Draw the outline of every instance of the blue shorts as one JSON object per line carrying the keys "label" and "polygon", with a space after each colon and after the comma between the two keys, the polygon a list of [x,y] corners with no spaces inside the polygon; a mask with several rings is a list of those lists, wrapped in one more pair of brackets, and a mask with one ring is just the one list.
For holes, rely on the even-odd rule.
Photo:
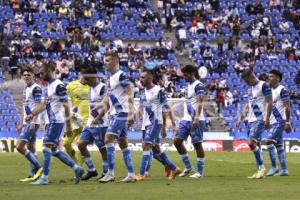
{"label": "blue shorts", "polygon": [[90,143],[88,144],[93,144],[94,141],[96,145],[99,149],[100,149],[104,147],[105,145],[104,141],[106,132],[107,131],[107,127],[85,127],[82,132],[80,136],[80,141],[84,141]]}
{"label": "blue shorts", "polygon": [[36,141],[36,134],[40,126],[39,124],[35,124],[35,129],[33,134],[29,133],[30,124],[25,124],[23,128],[23,130],[21,134],[19,135],[19,139],[17,140],[21,140],[27,142],[25,143],[34,144]]}
{"label": "blue shorts", "polygon": [[107,133],[114,135],[118,138],[127,137],[127,128],[128,130],[127,121],[128,113],[125,113],[124,112],[111,116],[110,122],[109,126],[107,130]]}
{"label": "blue shorts", "polygon": [[63,134],[64,123],[49,123],[51,124],[47,124],[45,128],[45,135],[43,140],[43,144],[50,144],[58,146],[61,138],[62,132]]}
{"label": "blue shorts", "polygon": [[264,128],[264,121],[261,120],[257,121],[248,123],[248,135],[249,139],[257,142],[261,141],[262,136],[262,132],[263,133],[265,129]]}
{"label": "blue shorts", "polygon": [[285,123],[275,123],[277,124],[272,124],[270,130],[268,132],[267,140],[272,141],[277,145],[279,145],[283,144],[283,134],[285,126]]}
{"label": "blue shorts", "polygon": [[146,126],[145,129],[144,131],[143,129],[143,143],[145,143],[150,144],[154,146],[160,143],[160,138],[159,136],[161,132],[162,126],[162,125],[155,122],[154,124]]}
{"label": "blue shorts", "polygon": [[182,120],[184,121],[180,121],[179,126],[178,135],[175,137],[177,138],[185,140],[189,137],[187,136],[191,136],[192,142],[192,144],[203,142],[203,133],[206,125],[206,121],[203,120],[199,121],[199,126],[195,129],[192,128],[192,121],[188,121]]}

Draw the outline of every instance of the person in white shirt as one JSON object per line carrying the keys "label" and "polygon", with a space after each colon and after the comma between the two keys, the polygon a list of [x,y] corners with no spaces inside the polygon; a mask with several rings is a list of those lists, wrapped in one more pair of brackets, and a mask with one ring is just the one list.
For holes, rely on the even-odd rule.
{"label": "person in white shirt", "polygon": [[[133,94],[132,87],[127,74],[119,69],[119,63],[120,61],[117,53],[113,52],[105,55],[104,61],[107,69],[111,74],[111,75],[108,81],[108,91],[102,102],[104,106],[103,111],[99,115],[95,117],[95,120],[98,120],[103,117],[106,112],[108,107],[111,115],[108,128],[105,137],[105,141],[107,153],[108,167],[108,171],[104,177],[98,181],[104,183],[113,182],[115,179],[114,171],[115,165],[115,148],[114,141],[117,140],[121,149],[122,149],[124,161],[128,172],[128,175],[121,181],[127,183],[135,182],[135,176],[132,157],[131,152],[128,148],[127,129],[132,125],[134,121],[133,114]],[[95,110],[99,108],[96,107]]]}
{"label": "person in white shirt", "polygon": [[178,176],[182,177],[186,176],[192,172],[193,168],[189,159],[186,148],[184,147],[183,142],[185,140],[190,136],[193,145],[196,151],[197,157],[197,172],[189,177],[194,178],[199,178],[203,177],[204,159],[205,155],[204,150],[202,145],[203,139],[203,133],[206,125],[206,121],[203,110],[204,86],[198,79],[197,68],[191,65],[185,65],[181,70],[184,77],[188,83],[185,94],[186,101],[184,104],[183,117],[180,121],[178,131],[175,136],[174,144],[178,152],[181,156],[183,162],[185,166],[185,170]]}
{"label": "person in white shirt", "polygon": [[263,131],[270,127],[270,119],[272,107],[272,94],[270,86],[265,82],[258,79],[252,70],[248,68],[243,71],[242,77],[249,86],[250,86],[248,99],[249,98],[247,106],[249,111],[248,114],[248,119],[249,137],[250,141],[249,146],[252,151],[253,151],[255,158],[258,171],[248,178],[253,179],[260,179],[264,177],[265,172],[265,168],[263,160],[262,152],[260,148],[260,143]]}
{"label": "person in white shirt", "polygon": [[139,115],[142,115],[143,145],[143,156],[141,161],[140,170],[140,174],[136,176],[137,181],[145,180],[150,163],[152,158],[152,155],[160,162],[171,172],[168,176],[172,181],[178,175],[182,172],[169,158],[166,152],[162,151],[159,146],[160,140],[160,133],[164,137],[166,137],[166,118],[168,113],[171,119],[173,127],[173,130],[176,130],[175,123],[169,107],[167,104],[167,95],[163,88],[158,85],[154,85],[155,75],[155,70],[145,70],[141,73],[141,77],[140,79],[141,83],[144,88],[141,95],[140,100]]}
{"label": "person in white shirt", "polygon": [[[43,153],[44,157],[43,172],[42,176],[36,181],[31,183],[33,185],[47,185],[51,162],[51,157],[54,156],[56,157],[65,164],[74,170],[75,176],[75,184],[79,183],[84,172],[83,168],[79,166],[64,152],[58,149],[61,134],[63,133],[64,125],[66,121],[66,134],[70,136],[72,133],[72,128],[70,116],[70,110],[65,85],[59,80],[54,78],[54,74],[55,66],[52,64],[43,64],[40,69],[40,76],[43,81],[47,81],[48,83],[43,92],[43,100],[25,119],[26,122],[31,122],[38,114],[42,112],[46,109],[47,113],[48,122],[45,128],[45,135],[43,141]],[[64,110],[66,112],[61,112]]]}
{"label": "person in white shirt", "polygon": [[90,68],[82,69],[81,73],[84,78],[86,82],[90,87],[89,99],[90,111],[89,117],[87,123],[82,132],[80,136],[80,140],[78,146],[81,153],[84,161],[88,167],[88,171],[82,178],[83,181],[87,180],[93,177],[97,177],[98,173],[93,163],[89,152],[87,148],[87,145],[95,143],[98,148],[102,158],[103,174],[97,179],[99,180],[104,177],[108,170],[107,155],[104,140],[108,125],[108,112],[102,118],[97,121],[95,120],[100,110],[92,110],[101,103],[106,93],[106,86],[104,83],[100,82],[97,76],[97,72],[95,68],[88,67]]}
{"label": "person in white shirt", "polygon": [[32,68],[25,68],[22,73],[24,78],[23,78],[26,85],[23,91],[23,116],[22,120],[17,129],[20,134],[17,143],[16,148],[19,153],[23,155],[27,158],[31,165],[31,171],[29,177],[19,180],[22,182],[29,182],[33,181],[39,177],[42,172],[42,168],[38,160],[36,151],[35,147],[36,139],[36,135],[38,130],[40,126],[40,117],[38,114],[30,123],[26,123],[25,120],[26,116],[30,114],[41,101],[42,94],[42,90],[40,86],[36,82],[35,84],[35,79],[34,72]]}
{"label": "person in white shirt", "polygon": [[[284,86],[280,85],[280,80],[281,82],[283,76],[281,72],[277,70],[271,70],[268,77],[268,81],[272,89],[273,105],[271,118],[270,120],[271,128],[268,132],[267,140],[266,142],[272,166],[266,175],[268,176],[272,176],[279,172],[278,176],[288,176],[289,174],[287,167],[285,152],[283,142],[283,131],[290,132],[292,129],[290,119],[291,112],[290,107],[290,97],[289,92]],[[281,166],[281,170],[280,173],[276,163],[276,149],[277,149],[278,158]]]}

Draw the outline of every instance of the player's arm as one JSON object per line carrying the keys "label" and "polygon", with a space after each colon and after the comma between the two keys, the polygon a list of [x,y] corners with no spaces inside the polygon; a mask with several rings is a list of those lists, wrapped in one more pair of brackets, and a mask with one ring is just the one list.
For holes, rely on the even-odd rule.
{"label": "player's arm", "polygon": [[280,95],[281,100],[282,100],[285,111],[286,120],[285,123],[285,131],[287,132],[291,132],[292,130],[292,128],[290,120],[291,113],[290,104],[290,96],[288,90],[284,89],[282,89]]}
{"label": "player's arm", "polygon": [[[32,92],[33,97],[34,101],[36,104],[40,104],[42,100],[42,90],[41,88],[37,86],[37,87],[34,88]],[[38,118],[39,114],[38,114],[34,116],[31,122],[31,124],[29,130],[30,133],[33,134],[35,129],[35,125]]]}
{"label": "player's arm", "polygon": [[38,104],[34,109],[31,114],[27,115],[25,119],[26,122],[30,122],[33,118],[42,112],[46,109],[46,104],[44,100],[42,100],[41,103]]}
{"label": "player's arm", "polygon": [[71,136],[72,134],[71,114],[69,103],[69,100],[67,95],[66,88],[63,84],[61,84],[57,86],[56,90],[56,94],[59,98],[59,100],[63,105],[65,114],[66,124],[66,132],[67,136]]}
{"label": "player's arm", "polygon": [[93,120],[92,124],[98,124],[100,120],[109,110],[109,97],[105,87],[102,87],[102,88],[99,95],[101,96],[105,95],[104,96],[100,104],[95,106],[96,107],[92,110],[91,111],[92,115],[95,116],[94,121]]}
{"label": "player's arm", "polygon": [[246,103],[241,114],[239,116],[237,121],[235,125],[235,127],[238,131],[240,129],[240,125],[245,119],[249,112],[249,103]]}
{"label": "player's arm", "polygon": [[132,87],[132,85],[130,81],[128,76],[124,73],[122,73],[119,78],[120,83],[121,87],[123,87],[125,91],[125,93],[128,97],[128,115],[127,122],[129,128],[134,122],[134,97]]}
{"label": "player's arm", "polygon": [[22,132],[24,121],[24,113],[23,109],[25,108],[22,108],[21,111],[21,118],[19,123],[17,127],[17,132],[20,133]]}
{"label": "player's arm", "polygon": [[131,87],[127,87],[125,91],[126,95],[128,95],[128,110],[129,108],[128,117],[128,126],[129,128],[132,124],[133,126],[134,120],[134,103],[133,92]]}
{"label": "player's arm", "polygon": [[272,96],[272,92],[270,86],[266,83],[264,83],[262,87],[262,91],[264,96],[265,96],[266,108],[266,114],[265,123],[265,127],[267,130],[270,126],[270,118],[272,110],[273,103]]}
{"label": "player's arm", "polygon": [[164,90],[160,90],[159,96],[160,102],[163,106],[162,108],[163,126],[161,134],[163,138],[166,137],[167,133],[166,121],[168,117],[170,118],[172,125],[173,133],[176,134],[177,132],[176,126],[172,111],[169,105],[168,106],[167,96],[166,92]]}
{"label": "player's arm", "polygon": [[199,121],[201,114],[203,106],[204,94],[204,89],[202,85],[200,84],[198,84],[195,88],[195,93],[197,97],[196,102],[197,107],[196,108],[195,112],[195,116],[193,120],[193,125],[192,123],[193,128],[197,128],[199,125]]}

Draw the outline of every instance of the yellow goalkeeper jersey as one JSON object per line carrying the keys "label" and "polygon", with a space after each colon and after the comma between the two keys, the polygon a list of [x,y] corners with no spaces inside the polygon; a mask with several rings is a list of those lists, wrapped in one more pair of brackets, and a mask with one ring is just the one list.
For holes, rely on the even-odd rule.
{"label": "yellow goalkeeper jersey", "polygon": [[67,89],[67,93],[71,100],[72,106],[73,109],[77,107],[78,108],[78,112],[79,114],[83,119],[84,124],[86,124],[87,121],[89,116],[89,93],[90,87],[87,85],[82,84],[79,80],[76,80],[69,83],[66,88]]}

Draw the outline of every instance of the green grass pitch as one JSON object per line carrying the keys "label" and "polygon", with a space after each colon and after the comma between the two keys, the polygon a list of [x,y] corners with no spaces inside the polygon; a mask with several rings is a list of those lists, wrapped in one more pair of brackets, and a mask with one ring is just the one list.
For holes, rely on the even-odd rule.
{"label": "green grass pitch", "polygon": [[[164,199],[179,200],[191,199],[214,200],[243,200],[260,199],[265,200],[269,199],[274,200],[295,200],[300,198],[300,166],[300,155],[293,153],[287,154],[289,170],[291,175],[288,177],[270,177],[259,180],[250,180],[246,178],[254,172],[254,159],[252,153],[214,152],[210,152],[206,154],[205,175],[203,179],[192,180],[189,178],[178,178],[174,181],[167,180],[163,175],[163,168],[158,162],[154,160],[150,172],[150,176],[146,181],[129,184],[116,183],[100,184],[94,181],[95,179],[75,185],[72,180],[73,175],[73,171],[61,163],[54,157],[50,173],[50,184],[46,186],[32,186],[26,183],[19,183],[18,179],[23,178],[27,175],[29,170],[27,161],[20,155],[16,153],[6,153],[0,154],[0,200],[17,200],[21,199],[40,200],[65,200],[69,199],[76,200],[86,200],[121,199],[126,200],[139,199]],[[116,157],[116,177],[118,181],[126,175],[125,167],[120,152]],[[134,152],[135,169],[138,173],[141,152]],[[175,153],[168,153],[174,161],[182,168],[183,165],[179,156]],[[97,153],[93,153],[93,160],[99,170],[101,162]],[[195,167],[196,164],[194,153],[189,153]],[[267,153],[264,154],[266,162],[267,170],[269,167],[269,162]]]}

